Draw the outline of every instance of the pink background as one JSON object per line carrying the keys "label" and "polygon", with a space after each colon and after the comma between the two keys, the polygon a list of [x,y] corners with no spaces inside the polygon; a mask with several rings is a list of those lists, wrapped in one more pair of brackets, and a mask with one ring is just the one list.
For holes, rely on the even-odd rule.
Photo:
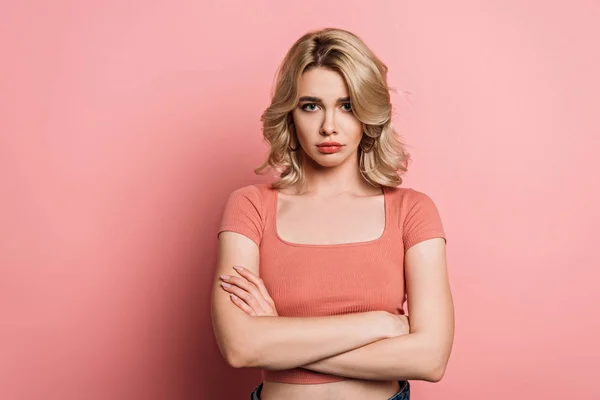
{"label": "pink background", "polygon": [[291,44],[307,30],[333,25],[355,31],[389,65],[389,83],[400,91],[393,95],[395,123],[408,143],[414,160],[404,185],[427,192],[438,205],[448,234],[448,259],[456,309],[456,338],[445,378],[437,384],[412,381],[414,399],[599,399],[600,317],[598,230],[600,123],[597,116],[600,99],[600,3],[596,1],[450,1],[422,2],[394,1],[228,1],[212,2],[155,1],[111,2],[52,1],[5,2],[0,8],[0,42],[3,60],[0,67],[0,398],[4,400],[244,399],[259,381],[258,371],[230,369],[221,358],[214,341],[209,311],[209,293],[216,254],[216,229],[227,194],[239,186],[271,179],[252,175],[267,151],[260,132],[260,114],[267,105],[275,68]]}

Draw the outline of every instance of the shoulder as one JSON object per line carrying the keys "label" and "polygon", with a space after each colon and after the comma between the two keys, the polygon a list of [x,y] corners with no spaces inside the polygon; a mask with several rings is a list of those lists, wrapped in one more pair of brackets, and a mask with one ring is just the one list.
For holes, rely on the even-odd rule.
{"label": "shoulder", "polygon": [[439,237],[445,238],[445,232],[438,208],[432,198],[427,194],[422,191],[411,188],[401,188],[397,187],[392,189],[393,196],[395,196],[399,214],[398,223],[402,230],[406,249],[419,242],[430,238]]}
{"label": "shoulder", "polygon": [[399,206],[407,211],[412,207],[421,204],[426,204],[430,205],[434,203],[433,199],[427,194],[419,190],[413,188],[403,187],[392,187],[387,189],[396,200],[399,204]]}
{"label": "shoulder", "polygon": [[227,231],[232,231],[243,234],[251,239],[258,245],[260,245],[263,231],[265,226],[266,214],[266,205],[264,199],[264,195],[269,186],[268,184],[251,184],[236,189],[231,192],[228,197],[222,214],[220,226],[218,232]]}
{"label": "shoulder", "polygon": [[229,199],[239,199],[243,198],[260,206],[263,202],[263,197],[265,197],[266,190],[268,190],[268,184],[263,184],[259,183],[257,184],[252,184],[240,187],[233,190],[229,195]]}
{"label": "shoulder", "polygon": [[269,183],[257,183],[255,184],[246,185],[235,189],[228,195],[227,203],[227,207],[244,208],[248,210],[251,210],[263,218],[266,211],[268,198],[272,194],[273,188],[272,190]]}
{"label": "shoulder", "polygon": [[230,194],[230,196],[253,196],[260,195],[260,190],[258,186],[259,184],[252,184],[244,186],[234,189]]}

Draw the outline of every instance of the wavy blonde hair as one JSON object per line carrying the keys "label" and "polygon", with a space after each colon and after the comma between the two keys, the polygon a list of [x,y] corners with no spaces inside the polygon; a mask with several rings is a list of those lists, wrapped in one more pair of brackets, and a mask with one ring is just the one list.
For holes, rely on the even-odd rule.
{"label": "wavy blonde hair", "polygon": [[304,189],[306,182],[302,167],[303,160],[302,153],[290,149],[291,144],[296,141],[294,124],[290,124],[289,116],[298,105],[298,82],[302,73],[312,68],[323,67],[339,72],[347,84],[353,113],[363,126],[363,135],[359,149],[359,169],[365,180],[375,186],[379,185],[393,187],[400,185],[402,181],[400,175],[406,172],[410,156],[391,122],[392,108],[390,100],[390,89],[387,84],[387,67],[365,44],[358,36],[345,30],[332,28],[327,28],[306,33],[298,39],[289,50],[278,69],[270,106],[263,113],[261,117],[264,140],[270,144],[267,160],[253,171],[258,175],[269,168],[279,173],[279,179],[270,185],[274,188],[284,188],[299,183]]}

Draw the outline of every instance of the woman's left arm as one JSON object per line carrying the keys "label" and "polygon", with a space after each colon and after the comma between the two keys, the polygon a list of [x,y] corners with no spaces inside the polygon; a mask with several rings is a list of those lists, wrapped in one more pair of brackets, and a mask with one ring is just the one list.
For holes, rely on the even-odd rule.
{"label": "woman's left arm", "polygon": [[384,339],[350,351],[303,366],[304,368],[319,372],[359,379],[382,380],[421,380],[437,382],[443,378],[450,355],[454,337],[454,308],[446,265],[445,242],[443,238],[432,238],[410,246],[405,255],[405,273],[410,330],[408,334],[388,339]]}

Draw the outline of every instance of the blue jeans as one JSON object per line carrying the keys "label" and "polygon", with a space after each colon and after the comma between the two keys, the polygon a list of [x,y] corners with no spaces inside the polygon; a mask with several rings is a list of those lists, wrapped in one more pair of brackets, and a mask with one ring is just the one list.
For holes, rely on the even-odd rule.
{"label": "blue jeans", "polygon": [[[398,392],[387,400],[410,400],[410,386],[409,381],[398,381],[400,384],[400,388]],[[254,390],[251,394],[250,400],[260,400],[260,394],[262,390],[263,385],[262,381]]]}

